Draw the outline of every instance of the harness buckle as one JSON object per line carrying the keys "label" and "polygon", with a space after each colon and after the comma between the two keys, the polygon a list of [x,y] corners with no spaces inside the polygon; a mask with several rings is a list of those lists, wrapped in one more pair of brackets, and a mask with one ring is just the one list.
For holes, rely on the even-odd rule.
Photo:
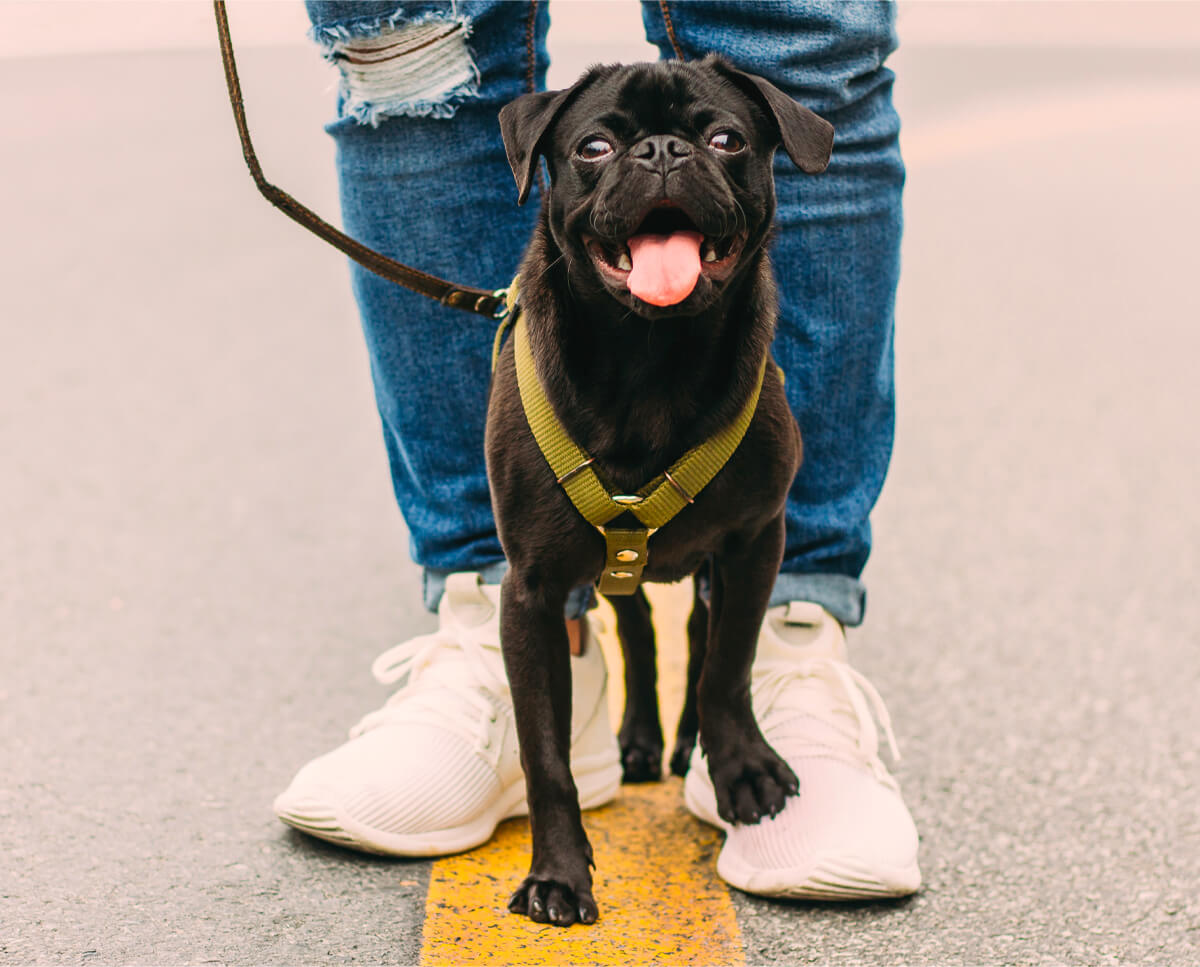
{"label": "harness buckle", "polygon": [[635,593],[641,582],[642,574],[648,559],[648,544],[649,530],[642,528],[606,528],[601,528],[606,541],[606,553],[604,567],[597,582],[597,589],[605,595],[629,595]]}

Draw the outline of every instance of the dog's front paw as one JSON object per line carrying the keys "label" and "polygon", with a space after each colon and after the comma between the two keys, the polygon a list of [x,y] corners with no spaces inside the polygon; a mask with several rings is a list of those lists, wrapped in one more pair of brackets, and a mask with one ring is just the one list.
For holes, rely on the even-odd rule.
{"label": "dog's front paw", "polygon": [[569,886],[553,880],[538,880],[530,875],[511,896],[508,905],[509,912],[527,916],[535,922],[567,927],[575,923],[592,924],[598,919],[598,909],[589,889]]}
{"label": "dog's front paw", "polygon": [[788,796],[796,794],[799,789],[798,779],[786,762],[765,743],[761,742],[739,754],[709,756],[709,769],[715,792],[719,817],[730,823],[755,824],[765,817],[773,817],[783,809]]}

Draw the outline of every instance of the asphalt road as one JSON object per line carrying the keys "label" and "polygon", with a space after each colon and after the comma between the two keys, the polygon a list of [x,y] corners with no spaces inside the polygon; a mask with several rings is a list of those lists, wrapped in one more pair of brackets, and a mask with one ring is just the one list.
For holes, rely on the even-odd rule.
{"label": "asphalt road", "polygon": [[[0,963],[413,963],[419,956],[428,865],[361,858],[288,832],[271,816],[270,801],[302,761],[333,744],[384,695],[366,672],[376,652],[432,624],[418,608],[418,579],[393,505],[343,260],[260,202],[243,170],[212,53],[85,55],[0,62],[3,311],[0,338]],[[1200,242],[1200,61],[1195,52],[911,49],[896,59],[910,175],[898,335],[899,433],[892,473],[877,513],[868,623],[851,640],[856,663],[886,695],[905,756],[897,770],[922,834],[923,892],[906,903],[836,907],[734,899],[749,963],[1195,963],[1200,961],[1200,520],[1195,493],[1200,474]],[[321,210],[335,211],[325,74],[309,52],[287,49],[245,57],[244,79],[267,173]]]}

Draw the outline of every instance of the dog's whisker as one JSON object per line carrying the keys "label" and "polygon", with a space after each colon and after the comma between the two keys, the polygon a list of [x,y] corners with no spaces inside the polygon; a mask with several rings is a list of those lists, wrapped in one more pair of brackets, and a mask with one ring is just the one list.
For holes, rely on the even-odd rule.
{"label": "dog's whisker", "polygon": [[571,267],[570,263],[567,263],[566,272],[565,274],[568,293],[573,296],[575,294],[571,282]]}
{"label": "dog's whisker", "polygon": [[735,226],[734,231],[739,233],[747,230],[749,222],[745,211],[743,207],[736,197],[732,198],[735,214]]}
{"label": "dog's whisker", "polygon": [[557,258],[547,264],[545,267],[537,277],[539,281],[544,278],[557,264],[566,259],[566,252],[560,254]]}

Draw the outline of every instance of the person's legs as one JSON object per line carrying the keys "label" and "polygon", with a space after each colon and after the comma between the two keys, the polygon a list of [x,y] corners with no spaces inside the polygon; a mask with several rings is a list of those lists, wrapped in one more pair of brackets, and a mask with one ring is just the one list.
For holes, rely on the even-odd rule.
{"label": "person's legs", "polygon": [[899,121],[891,103],[892,72],[881,65],[896,45],[893,4],[824,0],[780,3],[710,2],[702,3],[644,2],[643,9],[649,38],[668,57],[696,58],[712,51],[725,55],[738,67],[765,77],[835,126],[835,148],[827,171],[814,177],[801,172],[780,152],[775,169],[778,210],[772,260],[780,291],[780,320],[773,352],[786,374],[786,390],[804,440],[804,462],[788,497],[786,558],[771,604],[807,599],[821,604],[846,625],[861,622],[866,594],[859,578],[870,549],[869,513],[882,487],[892,449],[894,400],[892,344],[894,295],[898,278],[903,168],[898,146]]}
{"label": "person's legs", "polygon": [[[403,855],[425,855],[462,850],[487,840],[499,819],[525,811],[525,798],[511,705],[499,644],[498,583],[505,566],[490,507],[483,443],[493,326],[480,317],[447,308],[352,265],[352,282],[363,325],[396,499],[410,531],[412,556],[425,570],[425,604],[439,613],[440,630],[388,650],[374,665],[381,683],[404,682],[384,708],[365,717],[344,745],[306,765],[274,803],[281,820],[307,833],[362,850]],[[536,217],[538,199],[520,210],[496,119],[501,105],[545,83],[546,3],[463,0],[459,2],[311,2],[307,4],[315,36],[342,73],[337,119],[326,128],[335,139],[344,225],[351,236],[388,256],[441,277],[482,287],[503,287],[511,280]],[[613,798],[620,780],[618,753],[607,715],[604,659],[594,646],[573,659],[572,765],[585,809]],[[588,595],[575,593],[568,614],[581,615]]]}
{"label": "person's legs", "polygon": [[[385,255],[453,281],[491,289],[509,284],[535,220],[538,200],[519,210],[496,116],[501,105],[545,82],[547,4],[465,0],[459,3],[308,2],[314,35],[343,72],[337,119],[326,127],[337,143],[337,164],[345,231]],[[493,326],[483,317],[448,309],[351,264],[352,282],[363,326],[396,499],[409,530],[412,558],[426,569],[426,604],[435,610],[445,574],[479,570],[498,582],[503,559],[493,520],[483,458],[483,441]]]}
{"label": "person's legs", "polygon": [[[819,898],[848,898],[911,893],[919,884],[916,833],[896,785],[877,756],[879,737],[872,713],[887,717],[875,690],[847,664],[842,626],[860,623],[866,592],[859,579],[870,549],[869,514],[880,492],[890,457],[894,427],[893,306],[898,276],[904,170],[898,147],[899,122],[891,102],[892,73],[882,65],[896,45],[893,4],[820,0],[758,3],[723,0],[695,3],[642,0],[647,34],[665,57],[697,58],[709,52],[721,53],[741,69],[764,77],[835,125],[835,148],[826,173],[805,176],[780,152],[775,171],[779,210],[772,258],[780,295],[780,317],[774,352],[786,375],[786,392],[801,429],[805,460],[788,496],[786,554],[762,631],[754,673],[755,714],[769,741],[792,765],[801,781],[801,792],[777,818],[730,830],[717,867],[732,884],[757,893]],[[688,806],[702,818],[718,823],[705,763],[695,754],[686,787]]]}

